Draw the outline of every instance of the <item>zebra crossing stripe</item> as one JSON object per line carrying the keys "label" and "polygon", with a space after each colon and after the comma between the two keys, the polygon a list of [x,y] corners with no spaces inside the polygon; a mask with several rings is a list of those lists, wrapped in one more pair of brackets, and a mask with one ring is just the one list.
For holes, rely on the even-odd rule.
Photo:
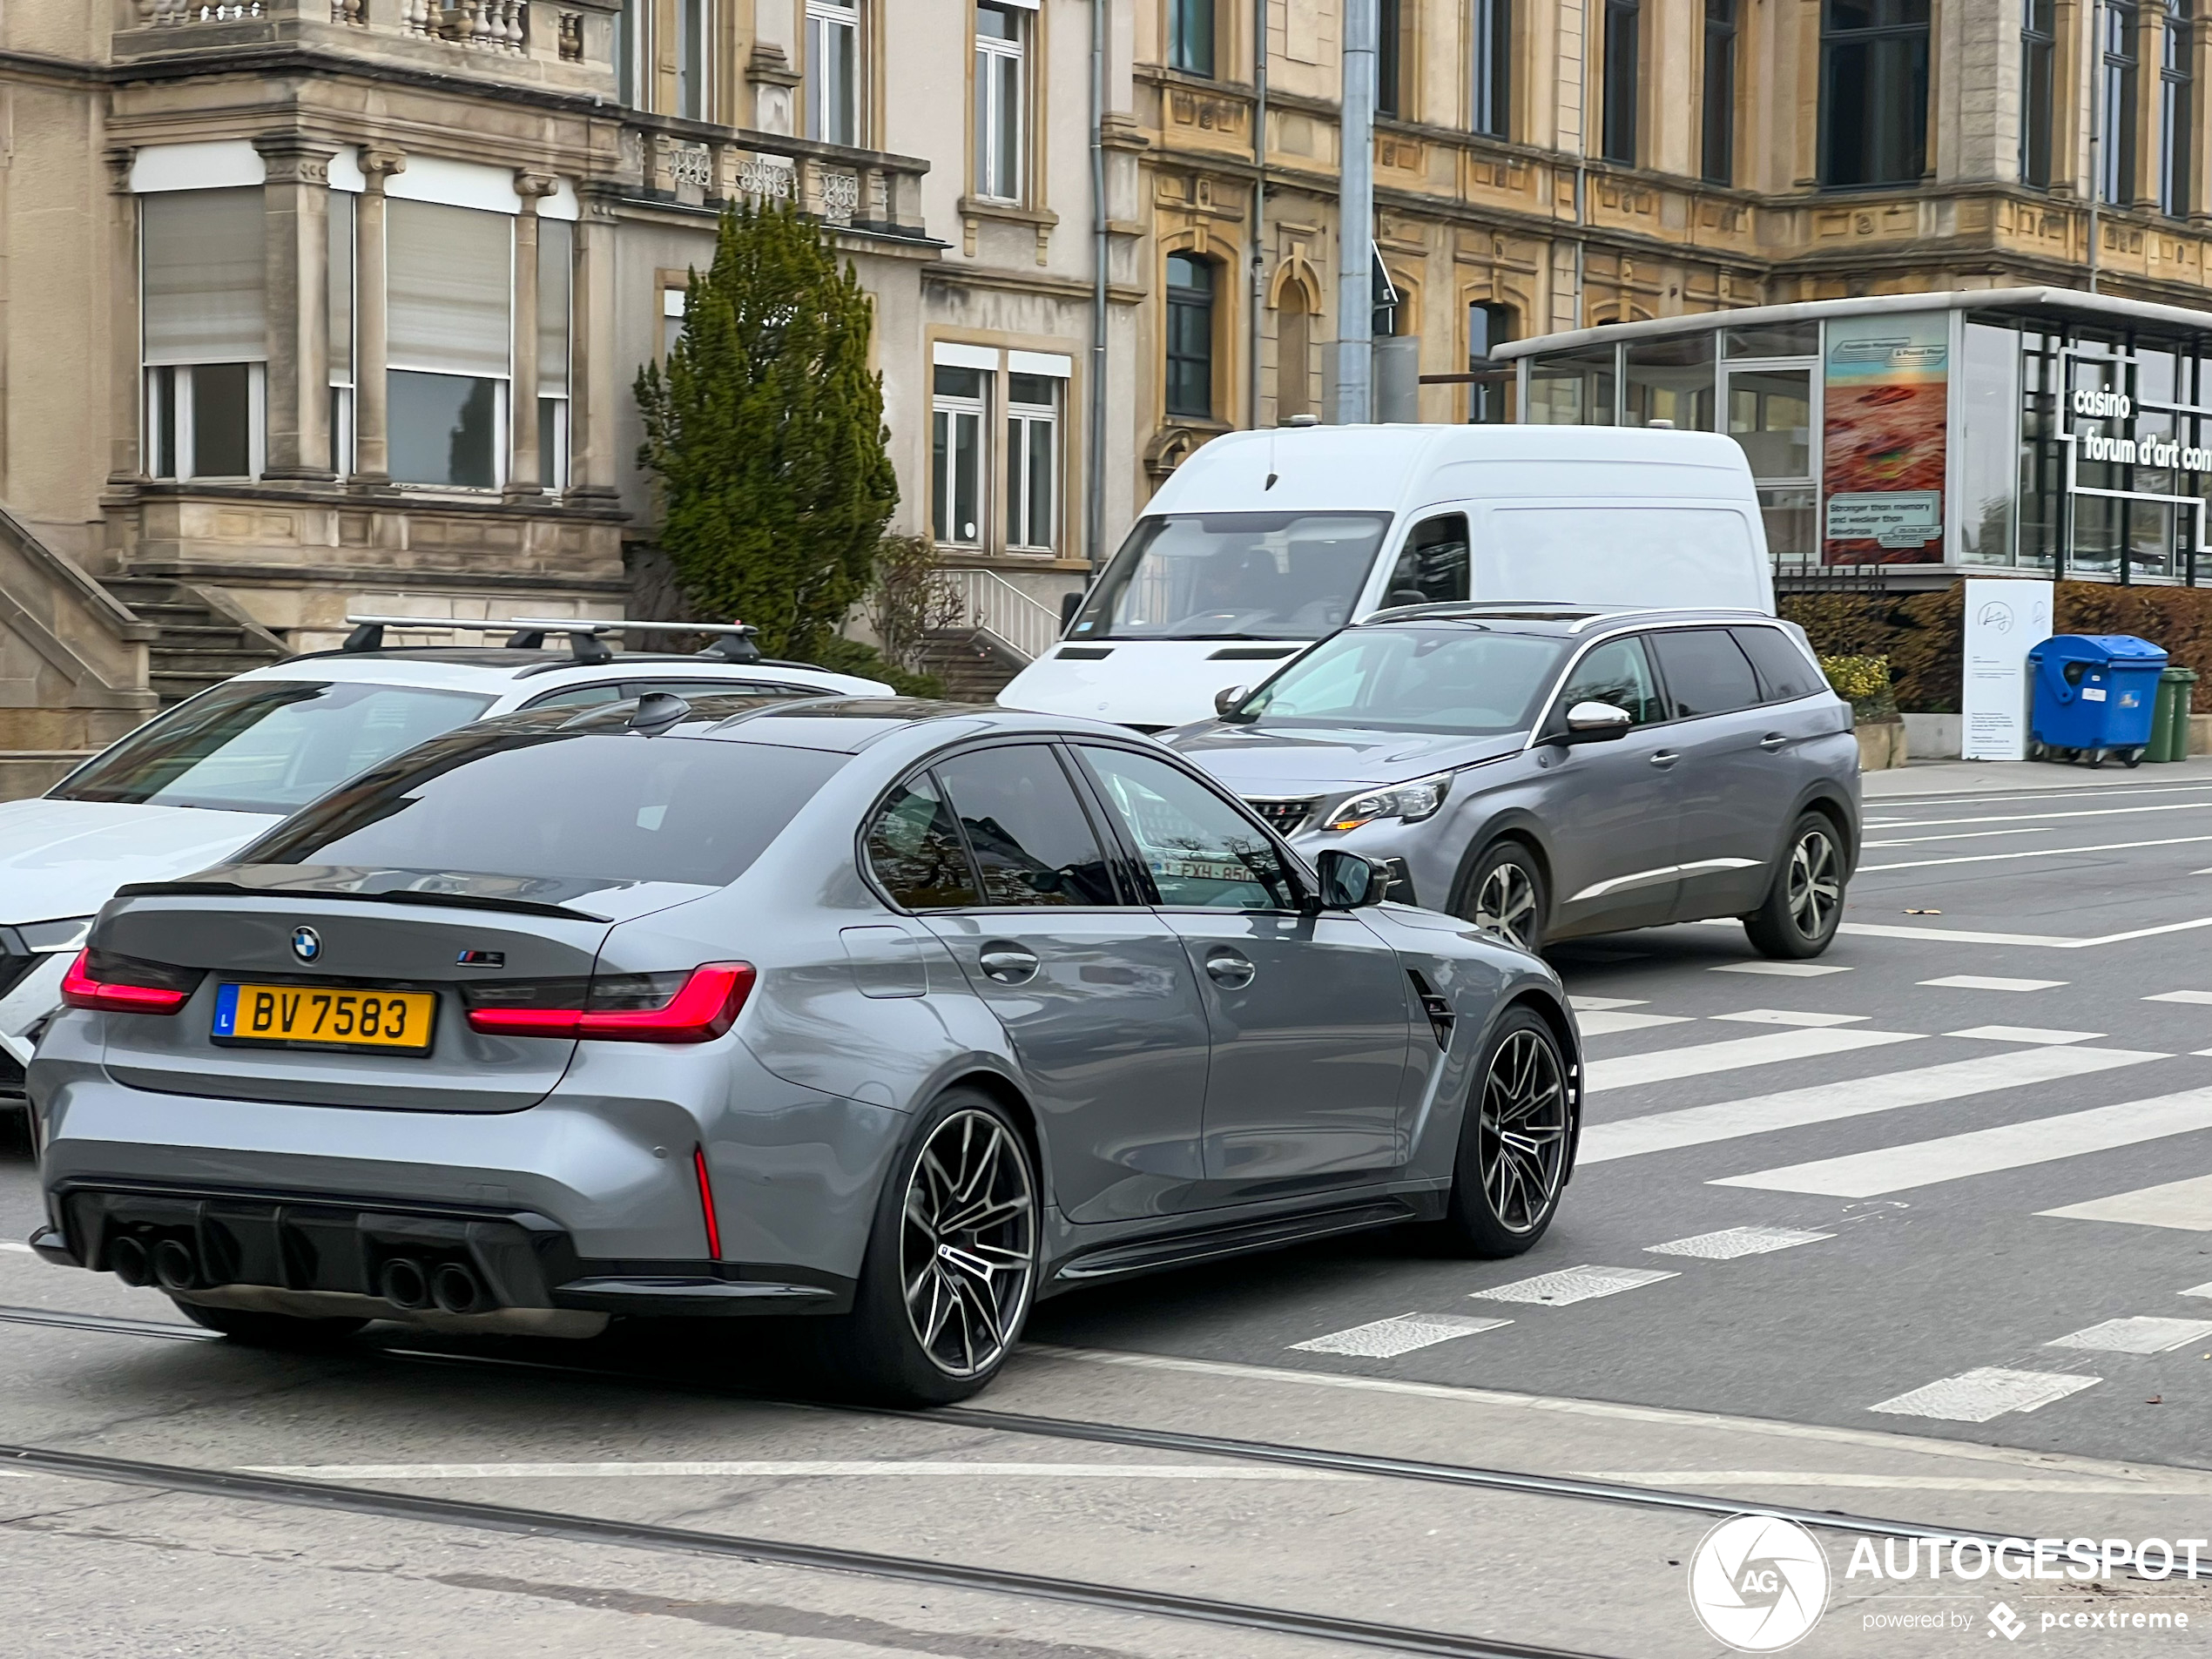
{"label": "zebra crossing stripe", "polygon": [[2037,1212],[2045,1217],[2108,1222],[2212,1232],[2212,1175],[2141,1189],[2091,1201]]}
{"label": "zebra crossing stripe", "polygon": [[2157,1053],[2050,1046],[2019,1050],[1864,1079],[1819,1084],[1730,1102],[1585,1125],[1577,1156],[1578,1166],[2011,1089],[2023,1088],[2168,1057]]}
{"label": "zebra crossing stripe", "polygon": [[1585,1069],[1585,1093],[1592,1093],[1771,1063],[1817,1057],[1920,1039],[1920,1035],[1839,1028],[1785,1028],[1750,1037],[1732,1039],[1588,1062]]}
{"label": "zebra crossing stripe", "polygon": [[2212,1128],[2212,1088],[2161,1096],[1714,1180],[1711,1184],[1852,1197],[1866,1197],[2040,1163]]}
{"label": "zebra crossing stripe", "polygon": [[1333,1333],[1290,1345],[1291,1350],[1370,1358],[1390,1358],[1511,1324],[1510,1319],[1447,1313],[1408,1313],[1362,1325]]}
{"label": "zebra crossing stripe", "polygon": [[1675,1016],[1615,1010],[1594,1010],[1576,1015],[1576,1024],[1582,1036],[1586,1039],[1689,1022],[1695,1016]]}
{"label": "zebra crossing stripe", "polygon": [[2212,1321],[2140,1316],[2112,1319],[2053,1340],[2045,1345],[2138,1354],[2155,1354],[2199,1343],[2212,1334]]}
{"label": "zebra crossing stripe", "polygon": [[2101,1382],[2099,1378],[2072,1373],[2048,1373],[1980,1367],[1954,1377],[1940,1379],[1868,1407],[1872,1412],[1969,1422],[1986,1422],[2006,1413],[2032,1412]]}

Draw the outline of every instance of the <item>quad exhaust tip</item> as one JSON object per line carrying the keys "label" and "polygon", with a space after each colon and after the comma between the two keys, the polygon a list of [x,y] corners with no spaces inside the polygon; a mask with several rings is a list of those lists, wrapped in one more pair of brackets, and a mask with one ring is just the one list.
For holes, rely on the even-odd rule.
{"label": "quad exhaust tip", "polygon": [[114,1240],[108,1251],[108,1265],[125,1285],[135,1288],[146,1286],[153,1282],[153,1269],[145,1248],[138,1239],[125,1235]]}
{"label": "quad exhaust tip", "polygon": [[429,1305],[431,1292],[421,1265],[409,1258],[395,1258],[385,1263],[379,1276],[379,1291],[386,1300],[402,1309],[419,1310]]}
{"label": "quad exhaust tip", "polygon": [[172,1238],[162,1239],[155,1247],[152,1258],[153,1277],[164,1290],[176,1291],[192,1288],[198,1281],[197,1264],[191,1248],[180,1240]]}
{"label": "quad exhaust tip", "polygon": [[430,1278],[430,1292],[437,1308],[449,1314],[467,1314],[482,1312],[490,1301],[473,1271],[459,1263],[448,1262],[437,1267]]}

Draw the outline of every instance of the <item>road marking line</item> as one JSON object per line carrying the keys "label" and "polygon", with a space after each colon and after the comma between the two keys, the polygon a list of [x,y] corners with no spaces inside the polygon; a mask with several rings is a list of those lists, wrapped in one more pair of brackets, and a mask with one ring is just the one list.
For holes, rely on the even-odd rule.
{"label": "road marking line", "polygon": [[2179,1093],[1714,1180],[1713,1184],[1851,1197],[1871,1197],[2054,1161],[2212,1128],[2212,1088]]}
{"label": "road marking line", "polygon": [[2027,1044],[2061,1045],[2096,1040],[2106,1034],[1993,1024],[1945,1033],[1949,1037],[1985,1040]]}
{"label": "road marking line", "polygon": [[2122,850],[2132,850],[2212,841],[2212,835],[2207,835],[2062,848],[2045,848],[2013,853],[1940,858],[1871,866],[1861,865],[1853,873],[1858,875],[1979,862],[2014,860]]}
{"label": "road marking line", "polygon": [[2054,819],[2191,810],[2212,810],[2212,802],[2194,802],[2114,808],[2092,809],[1935,820],[1867,820],[1867,828],[1905,828],[1944,827],[1965,825],[2014,823],[2025,819]]}
{"label": "road marking line", "polygon": [[1291,1350],[1374,1358],[1390,1358],[1511,1324],[1510,1319],[1482,1318],[1450,1313],[1426,1314],[1415,1312],[1379,1320],[1289,1345]]}
{"label": "road marking line", "polygon": [[1960,974],[1919,981],[1920,985],[1929,987],[2011,992],[2029,992],[2061,987],[2069,982],[2047,980]]}
{"label": "road marking line", "polygon": [[2212,1333],[2212,1321],[2137,1316],[2107,1320],[2051,1341],[2045,1345],[2145,1355],[2164,1352],[2199,1342]]}
{"label": "road marking line", "polygon": [[516,1479],[907,1477],[1183,1480],[1357,1480],[1364,1477],[1342,1472],[1211,1465],[1138,1465],[894,1460],[856,1461],[735,1461],[483,1463],[247,1466],[246,1473],[336,1481]]}
{"label": "road marking line", "polygon": [[1866,849],[1898,847],[1971,839],[1982,839],[1993,836],[2051,833],[2051,826],[2039,826],[2027,827],[1966,832],[1937,835],[1865,841],[1861,846]]}
{"label": "road marking line", "polygon": [[1674,1016],[1608,1010],[1595,1010],[1577,1015],[1576,1023],[1582,1035],[1586,1037],[1602,1036],[1678,1023],[1690,1022],[1693,1016]]}
{"label": "road marking line", "polygon": [[1577,1154],[1578,1166],[1885,1111],[2066,1079],[2170,1056],[2157,1053],[2057,1047],[2027,1049],[1863,1079],[1831,1082],[1710,1105],[1585,1125]]}
{"label": "road marking line", "polygon": [[1920,1039],[1920,1035],[1848,1028],[1784,1029],[1763,1035],[1587,1062],[1585,1068],[1585,1094],[1761,1065],[1817,1057]]}
{"label": "road marking line", "polygon": [[2212,1478],[2197,1481],[2172,1478],[2141,1484],[2116,1479],[2101,1480],[1886,1474],[1863,1473],[1705,1470],[1656,1470],[1628,1472],[1574,1471],[1568,1478],[1652,1487],[1679,1487],[1706,1490],[1717,1487],[1783,1487],[2006,1493],[2047,1493],[2067,1495],[2212,1495]]}
{"label": "road marking line", "polygon": [[1948,806],[2012,805],[2032,800],[2074,801],[2103,796],[2109,799],[2145,794],[2192,793],[2212,788],[2212,784],[2177,784],[2121,787],[2099,783],[2086,782],[2068,787],[2041,792],[2029,790],[1942,791],[1925,794],[1902,793],[1877,795],[1882,810],[1888,810],[1901,803],[1915,803],[1919,806]]}
{"label": "road marking line", "polygon": [[1835,1234],[1761,1226],[1744,1226],[1696,1236],[1647,1248],[1647,1252],[1714,1260],[1728,1260],[1755,1254],[1765,1253],[1836,1238]]}
{"label": "road marking line", "polygon": [[1671,1271],[1583,1265],[1544,1274],[1472,1293],[1470,1298],[1560,1307],[1615,1294],[1681,1276]]}
{"label": "road marking line", "polygon": [[1759,1008],[1709,1016],[1717,1021],[1749,1022],[1804,1028],[1832,1027],[1862,1022],[1871,1016]]}
{"label": "road marking line", "polygon": [[[1717,965],[1708,971],[1793,977],[1812,977],[1852,971],[1849,966],[1797,961],[1756,961]],[[1723,925],[1733,925],[1732,919],[1720,919]]]}
{"label": "road marking line", "polygon": [[1871,1412],[1971,1422],[1986,1422],[2006,1413],[2031,1412],[2099,1383],[2101,1379],[2071,1373],[2047,1373],[1982,1367],[1939,1380],[1867,1407]]}
{"label": "road marking line", "polygon": [[2212,1298],[2212,1281],[2184,1290],[2178,1293],[2188,1296]]}
{"label": "road marking line", "polygon": [[10,1240],[0,1240],[0,1251],[27,1254],[35,1254],[27,1243]]}
{"label": "road marking line", "polygon": [[1571,995],[1568,998],[1571,1008],[1579,1012],[1608,1011],[1649,1006],[1649,999],[1628,999],[1576,995]]}
{"label": "road marking line", "polygon": [[2038,1212],[2039,1216],[2155,1226],[2195,1231],[2212,1231],[2212,1175],[2124,1192],[2103,1198]]}
{"label": "road marking line", "polygon": [[2195,1005],[2212,1005],[2212,991],[2185,989],[2148,995],[2141,999],[2148,1001]]}
{"label": "road marking line", "polygon": [[[1838,932],[1856,936],[1920,940],[1931,941],[2074,949],[2093,948],[2212,927],[2212,918],[2203,918],[2100,936],[2083,938],[1851,923],[1840,924]],[[1732,919],[1716,919],[1715,925],[1733,926]]]}

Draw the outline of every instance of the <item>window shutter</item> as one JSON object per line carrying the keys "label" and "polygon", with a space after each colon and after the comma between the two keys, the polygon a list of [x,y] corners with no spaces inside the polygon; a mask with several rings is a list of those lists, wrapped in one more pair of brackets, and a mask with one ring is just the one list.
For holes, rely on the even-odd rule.
{"label": "window shutter", "polygon": [[510,373],[513,222],[507,215],[408,200],[392,200],[388,206],[388,363],[389,368],[476,377],[505,377]]}
{"label": "window shutter", "polygon": [[261,361],[266,352],[263,192],[257,188],[166,192],[141,197],[143,249],[143,317],[145,362],[152,365]]}

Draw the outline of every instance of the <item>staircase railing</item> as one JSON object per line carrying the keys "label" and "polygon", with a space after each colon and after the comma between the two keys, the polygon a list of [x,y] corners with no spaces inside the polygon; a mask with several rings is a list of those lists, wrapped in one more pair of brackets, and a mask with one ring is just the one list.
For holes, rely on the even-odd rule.
{"label": "staircase railing", "polygon": [[1001,649],[1025,664],[1043,655],[1058,639],[1061,624],[1057,613],[994,571],[975,568],[948,569],[942,573],[961,601],[962,623],[988,636]]}

